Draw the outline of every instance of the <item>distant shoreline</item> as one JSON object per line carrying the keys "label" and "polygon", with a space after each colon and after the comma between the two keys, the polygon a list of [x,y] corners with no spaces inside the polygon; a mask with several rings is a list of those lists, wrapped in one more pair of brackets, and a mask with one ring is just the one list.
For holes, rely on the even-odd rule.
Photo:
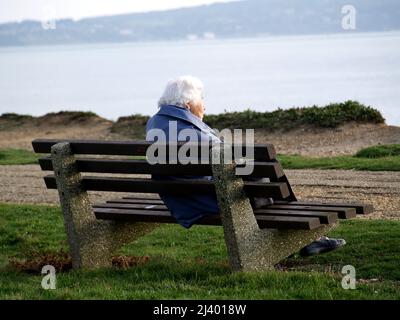
{"label": "distant shoreline", "polygon": [[400,36],[400,30],[394,29],[396,30],[380,31],[349,31],[326,33],[289,34],[263,34],[250,36],[230,37],[218,37],[214,39],[205,39],[191,40],[187,39],[155,40],[119,41],[113,42],[109,41],[89,42],[54,43],[52,44],[46,43],[3,45],[0,42],[0,53],[10,51],[14,49],[30,48],[31,49],[42,49],[51,48],[56,49],[75,48],[77,49],[90,47],[91,48],[96,48],[117,46],[132,47],[130,46],[157,45],[164,44],[167,46],[177,44],[185,44],[199,45],[220,42],[231,42],[260,41],[293,39],[297,39],[301,38],[305,40],[310,39],[327,39],[325,38],[336,39],[350,37],[363,36],[367,37],[376,36]]}
{"label": "distant shoreline", "polygon": [[[71,19],[57,19],[55,14],[51,15],[42,21],[27,20],[16,23],[11,22],[0,24],[0,43],[5,45],[26,44],[42,44],[96,42],[157,41],[188,39],[233,38],[253,37],[268,35],[292,35],[329,34],[351,30],[355,32],[377,32],[391,30],[400,30],[400,24],[398,18],[399,4],[392,1],[377,1],[371,0],[359,1],[346,10],[344,4],[314,0],[307,1],[307,7],[301,2],[288,0],[274,1],[250,0],[246,1],[232,1],[163,10],[153,10],[145,12],[126,12],[118,14],[107,14],[75,20]],[[344,18],[351,13],[356,22],[347,28],[343,23]]]}

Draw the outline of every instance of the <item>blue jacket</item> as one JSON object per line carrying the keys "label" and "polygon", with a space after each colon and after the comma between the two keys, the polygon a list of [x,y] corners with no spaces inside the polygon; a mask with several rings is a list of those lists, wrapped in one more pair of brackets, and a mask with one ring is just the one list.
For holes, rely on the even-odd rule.
{"label": "blue jacket", "polygon": [[[164,133],[167,141],[172,142],[176,142],[178,133],[184,129],[191,129],[196,133],[198,141],[220,141],[213,130],[187,109],[172,105],[163,105],[155,115],[149,119],[146,126],[147,140],[153,141],[149,134],[149,130],[154,129],[161,129]],[[211,194],[196,194],[185,196],[176,196],[164,194],[159,195],[179,224],[186,228],[190,228],[195,222],[205,216],[218,214],[219,210],[216,195]],[[172,176],[157,176],[153,175],[152,178],[159,180],[199,179],[204,179],[211,180],[213,177],[205,176],[186,176],[182,177]],[[169,132],[170,126],[176,126],[177,130],[177,135],[170,136]]]}

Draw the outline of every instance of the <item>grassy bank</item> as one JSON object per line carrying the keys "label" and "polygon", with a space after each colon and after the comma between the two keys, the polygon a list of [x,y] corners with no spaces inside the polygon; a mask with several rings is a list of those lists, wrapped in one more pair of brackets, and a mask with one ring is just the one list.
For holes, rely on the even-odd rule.
{"label": "grassy bank", "polygon": [[21,124],[25,122],[31,121],[35,121],[38,123],[47,121],[52,118],[62,118],[66,120],[73,121],[82,121],[86,120],[90,118],[98,118],[99,116],[93,112],[79,111],[61,111],[57,112],[48,113],[44,115],[39,117],[35,117],[30,115],[23,114],[9,113],[4,113],[0,115],[0,121],[4,122],[8,121],[9,122],[15,122]]}
{"label": "grassy bank", "polygon": [[12,149],[0,149],[0,165],[15,165],[34,164],[38,163],[37,160],[39,156],[33,152],[28,150]]}
{"label": "grassy bank", "polygon": [[354,121],[361,123],[384,123],[385,120],[379,111],[356,101],[351,100],[341,103],[334,103],[321,107],[316,105],[308,107],[284,109],[280,109],[270,112],[259,112],[248,110],[241,112],[228,112],[216,115],[206,115],[204,120],[210,127],[219,129],[228,128],[263,128],[271,130],[288,130],[297,128],[304,126],[319,128],[334,128],[346,123]]}
{"label": "grassy bank", "polygon": [[[384,123],[385,120],[379,111],[369,106],[364,105],[356,101],[349,100],[342,103],[334,103],[324,106],[299,107],[286,109],[280,109],[270,112],[260,112],[249,110],[238,112],[226,112],[219,114],[206,114],[204,118],[204,122],[213,128],[221,130],[227,128],[233,129],[237,128],[267,129],[271,131],[280,130],[289,130],[303,127],[312,128],[335,128],[348,122],[367,123]],[[125,117],[120,117],[112,126],[111,131],[115,133],[121,133],[132,138],[138,138],[142,139],[145,135],[145,125],[150,117],[137,114]]]}
{"label": "grassy bank", "polygon": [[[207,114],[203,120],[211,127],[219,129],[230,128],[251,128],[256,129],[261,128],[271,130],[287,130],[299,128],[305,126],[309,128],[334,128],[349,122],[368,123],[384,123],[385,120],[379,111],[369,106],[364,105],[356,101],[349,100],[341,103],[332,103],[325,106],[316,106],[296,107],[285,109],[278,108],[277,110],[270,112],[257,112],[249,109],[241,112],[226,112],[219,114]],[[103,121],[111,122],[103,118],[92,112],[76,111],[61,111],[56,113],[49,113],[39,117],[35,117],[28,115],[23,115],[12,113],[5,113],[0,116],[0,130],[9,130],[13,128],[26,125],[45,126],[50,124],[55,125],[72,125]],[[145,136],[145,127],[149,117],[141,114],[135,114],[133,115],[120,117],[111,127],[111,132],[125,135],[130,138],[143,139]]]}
{"label": "grassy bank", "polygon": [[283,167],[289,169],[334,169],[357,170],[380,171],[400,171],[400,144],[393,144],[391,145],[381,145],[368,147],[361,150],[354,156],[346,156],[330,157],[316,158],[293,155],[279,155],[278,158],[281,162]]}
{"label": "grassy bank", "polygon": [[279,155],[278,157],[284,169],[340,169],[349,170],[372,171],[400,171],[400,156],[392,156],[372,159],[368,158],[359,158],[351,156],[326,157],[320,158],[316,158],[293,155]]}
{"label": "grassy bank", "polygon": [[[296,256],[287,261],[280,267],[290,271],[277,271],[243,274],[231,274],[228,267],[227,255],[221,227],[195,226],[188,231],[177,225],[165,225],[133,243],[124,247],[119,254],[150,257],[148,262],[135,267],[124,269],[112,268],[93,271],[74,271],[57,273],[57,289],[46,291],[41,288],[41,276],[38,272],[30,274],[16,271],[9,263],[10,259],[15,259],[21,262],[40,253],[58,252],[67,249],[61,214],[58,207],[0,204],[0,299],[7,299],[126,299],[175,299],[179,298],[204,299],[400,299],[400,274],[398,269],[400,240],[400,222],[380,221],[352,221],[343,223],[331,235],[345,237],[349,244],[337,251],[316,258],[302,259]],[[357,273],[357,279],[364,279],[358,282],[356,290],[344,290],[341,286],[341,274],[334,271],[348,264],[355,266]]]}
{"label": "grassy bank", "polygon": [[400,144],[391,144],[389,145],[381,145],[373,146],[366,148],[363,149],[358,152],[357,152],[355,156],[359,158],[378,158],[391,157],[400,156]]}

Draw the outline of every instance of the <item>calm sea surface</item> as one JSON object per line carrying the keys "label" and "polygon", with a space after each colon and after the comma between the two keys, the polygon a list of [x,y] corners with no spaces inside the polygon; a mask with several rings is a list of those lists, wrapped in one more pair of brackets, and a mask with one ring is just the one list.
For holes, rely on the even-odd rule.
{"label": "calm sea surface", "polygon": [[150,115],[156,112],[158,99],[168,79],[177,75],[188,74],[200,77],[205,84],[207,112],[212,113],[250,109],[262,111],[271,111],[279,107],[284,108],[295,106],[319,105],[353,99],[380,109],[389,124],[400,125],[400,32],[385,33],[346,34],[311,36],[295,36],[229,40],[222,40],[113,44],[79,45],[38,47],[0,48],[0,113],[12,112],[37,115],[64,110],[91,110],[104,117],[114,120],[119,117],[138,113]]}

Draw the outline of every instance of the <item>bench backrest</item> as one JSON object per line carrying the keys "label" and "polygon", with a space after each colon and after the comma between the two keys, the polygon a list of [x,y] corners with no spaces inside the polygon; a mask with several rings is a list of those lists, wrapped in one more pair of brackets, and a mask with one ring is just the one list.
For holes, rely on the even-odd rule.
{"label": "bench backrest", "polygon": [[[114,141],[80,140],[37,139],[32,142],[33,148],[36,153],[50,154],[52,146],[60,142],[68,142],[73,153],[77,155],[76,164],[78,171],[82,173],[92,173],[129,174],[129,177],[83,175],[83,185],[86,190],[146,193],[162,193],[185,194],[215,192],[213,181],[201,180],[183,180],[175,181],[153,180],[149,177],[139,177],[134,175],[166,175],[183,176],[187,175],[212,176],[211,164],[183,164],[179,163],[151,164],[145,158],[147,150],[153,143],[144,141]],[[270,182],[263,182],[245,181],[245,190],[248,195],[270,197],[278,200],[296,200],[290,185],[283,171],[282,167],[276,158],[276,152],[273,144],[260,144],[254,146],[254,170],[250,177],[264,177],[269,178]],[[42,169],[48,171],[53,170],[51,156],[47,155],[39,159],[39,163]],[[56,181],[54,175],[48,175],[44,177],[47,188],[57,189]],[[123,159],[111,159],[106,156],[125,156]],[[177,149],[181,148],[185,143],[177,143]],[[245,155],[245,146],[241,146]],[[138,157],[133,160],[132,156]],[[202,154],[200,149],[198,155]]]}

